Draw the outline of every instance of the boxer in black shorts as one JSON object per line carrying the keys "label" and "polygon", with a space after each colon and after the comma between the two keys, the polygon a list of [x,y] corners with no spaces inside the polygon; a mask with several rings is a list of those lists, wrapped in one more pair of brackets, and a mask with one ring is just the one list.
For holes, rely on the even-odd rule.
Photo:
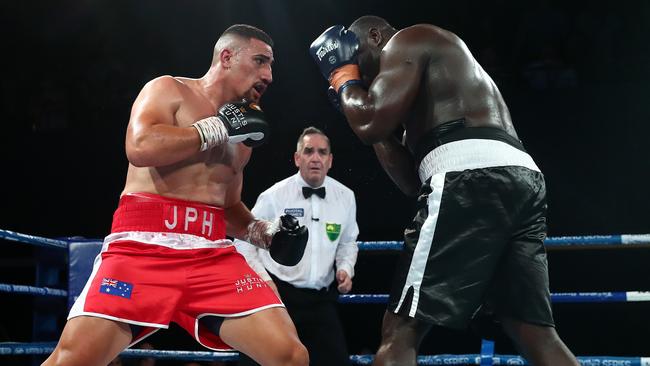
{"label": "boxer in black shorts", "polygon": [[[418,197],[419,210],[413,222],[405,231],[405,245],[383,322],[382,341],[373,365],[415,365],[418,347],[433,324],[459,329],[468,327],[477,314],[494,314],[523,356],[533,365],[580,365],[555,331],[551,309],[546,255],[543,243],[546,233],[546,206],[544,177],[518,138],[507,107],[496,85],[471,54],[464,42],[453,33],[432,25],[420,24],[397,30],[380,17],[365,16],[356,20],[348,29],[340,25],[330,27],[311,44],[310,52],[330,85],[329,94],[335,105],[342,111],[356,135],[365,143],[372,145],[383,167],[402,192]],[[402,142],[394,135],[400,128],[404,131]]]}
{"label": "boxer in black shorts", "polygon": [[389,310],[439,325],[461,329],[466,326],[486,298],[489,311],[545,326],[554,326],[549,298],[546,258],[543,242],[546,230],[546,207],[544,177],[519,141],[499,129],[488,127],[464,128],[464,119],[446,123],[432,130],[428,142],[434,141],[435,148],[425,147],[424,151],[429,151],[420,164],[420,177],[424,182],[418,200],[418,213],[406,231],[405,246],[389,304]]}

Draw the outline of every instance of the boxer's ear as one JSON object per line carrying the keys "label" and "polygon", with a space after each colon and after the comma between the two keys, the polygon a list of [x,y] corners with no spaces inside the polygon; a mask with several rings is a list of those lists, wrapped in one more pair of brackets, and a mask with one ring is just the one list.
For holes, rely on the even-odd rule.
{"label": "boxer's ear", "polygon": [[224,48],[220,53],[219,56],[220,62],[224,68],[228,69],[232,66],[232,62],[234,54],[233,51],[228,48]]}
{"label": "boxer's ear", "polygon": [[376,28],[370,28],[368,31],[368,42],[373,45],[377,46],[382,43],[383,37],[380,31]]}

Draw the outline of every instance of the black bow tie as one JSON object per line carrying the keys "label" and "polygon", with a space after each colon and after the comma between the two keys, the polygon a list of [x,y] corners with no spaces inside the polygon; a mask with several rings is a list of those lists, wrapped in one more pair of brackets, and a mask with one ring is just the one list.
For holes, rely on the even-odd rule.
{"label": "black bow tie", "polygon": [[326,194],[325,187],[315,188],[315,189],[310,187],[304,186],[302,189],[303,197],[308,198],[313,194],[315,194],[322,199],[324,199]]}

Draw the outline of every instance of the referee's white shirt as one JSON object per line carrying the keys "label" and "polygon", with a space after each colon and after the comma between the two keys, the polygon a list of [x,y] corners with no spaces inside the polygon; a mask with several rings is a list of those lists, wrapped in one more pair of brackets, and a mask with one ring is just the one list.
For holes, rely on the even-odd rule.
{"label": "referee's white shirt", "polygon": [[353,278],[358,249],[356,241],[359,232],[356,220],[356,206],[354,192],[328,175],[323,182],[326,192],[324,200],[314,194],[309,198],[303,198],[302,187],[309,186],[299,173],[278,182],[262,193],[251,211],[257,218],[272,220],[286,213],[295,216],[301,224],[309,228],[309,238],[303,258],[295,267],[283,266],[272,260],[267,250],[260,249],[245,241],[235,240],[235,245],[240,253],[244,255],[249,265],[266,281],[270,280],[269,272],[284,281],[301,288],[321,289],[330,285],[334,279],[336,270],[343,269]]}

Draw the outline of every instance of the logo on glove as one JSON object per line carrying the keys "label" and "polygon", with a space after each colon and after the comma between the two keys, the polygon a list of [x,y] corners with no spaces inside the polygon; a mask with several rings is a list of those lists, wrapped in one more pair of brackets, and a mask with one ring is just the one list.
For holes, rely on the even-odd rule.
{"label": "logo on glove", "polygon": [[[318,58],[320,62],[326,54],[330,52],[339,48],[339,43],[337,39],[332,42],[324,45],[319,48],[316,52]],[[330,63],[333,63],[336,61],[335,57],[333,62],[331,58],[329,59]]]}
{"label": "logo on glove", "polygon": [[234,130],[237,130],[243,126],[247,124],[246,120],[244,117],[244,113],[247,111],[243,107],[239,107],[231,103],[228,103],[222,107],[222,113],[226,116],[231,120],[231,124]]}

